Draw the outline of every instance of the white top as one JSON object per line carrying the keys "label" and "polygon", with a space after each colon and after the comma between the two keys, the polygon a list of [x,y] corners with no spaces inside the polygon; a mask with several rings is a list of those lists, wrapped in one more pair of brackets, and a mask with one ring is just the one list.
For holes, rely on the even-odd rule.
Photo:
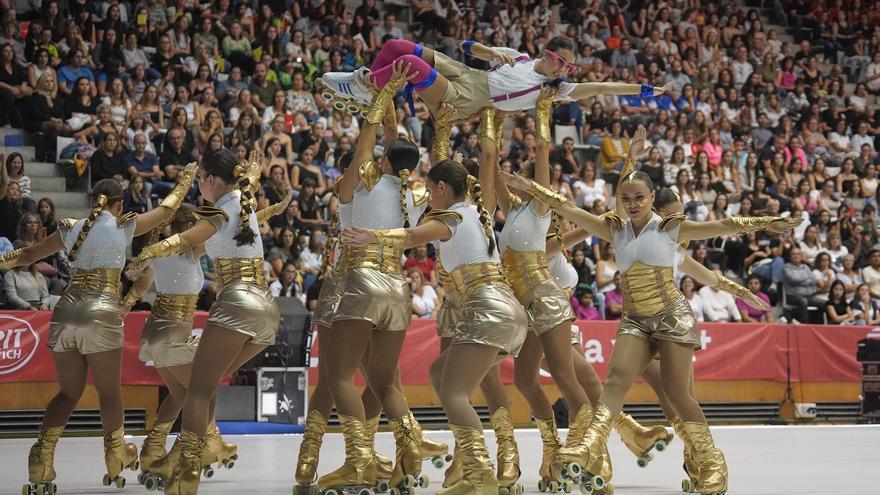
{"label": "white top", "polygon": [[575,182],[573,188],[579,193],[576,199],[576,203],[579,206],[587,205],[588,207],[592,207],[593,202],[597,199],[607,200],[605,188],[606,182],[602,179],[596,178],[594,181],[593,186],[588,186],[585,182],[580,180]]}
{"label": "white top", "polygon": [[632,265],[639,262],[649,266],[672,267],[676,262],[676,255],[679,246],[677,241],[680,223],[664,231],[659,231],[660,216],[652,213],[652,217],[637,237],[634,233],[631,219],[627,220],[622,229],[612,232],[612,238],[618,267],[621,273],[627,272]]}
{"label": "white top", "polygon": [[521,203],[518,207],[510,209],[499,239],[500,252],[504,252],[507,248],[521,252],[546,251],[546,234],[551,222],[551,215],[549,209],[543,216],[539,216],[535,210],[537,205],[534,200],[530,199]]}
{"label": "white top", "polygon": [[219,198],[214,207],[224,210],[228,216],[228,221],[223,221],[220,217],[215,217],[213,222],[218,231],[205,242],[206,253],[213,259],[233,259],[237,258],[250,259],[264,257],[263,246],[256,214],[252,212],[249,217],[250,228],[256,233],[255,244],[238,246],[233,237],[238,233],[240,224],[239,214],[241,209],[240,204],[241,191],[234,190]]}
{"label": "white top", "polygon": [[562,252],[558,252],[548,260],[548,269],[551,275],[560,287],[564,289],[573,289],[577,284],[579,279],[578,274],[574,267],[566,259]]}
{"label": "white top", "polygon": [[741,321],[741,316],[735,302],[733,296],[726,292],[716,290],[709,286],[705,286],[698,291],[702,305],[703,313],[706,321],[715,322],[726,322]]}
{"label": "white top", "polygon": [[437,295],[434,289],[429,285],[424,285],[422,289],[423,293],[422,296],[413,291],[412,294],[412,302],[415,309],[422,313],[428,313],[419,317],[429,318],[436,309]]}
{"label": "white top", "polygon": [[[349,227],[352,223],[352,203],[344,204],[340,202],[338,205],[339,227],[340,231]],[[340,259],[341,253],[341,243],[337,242],[335,246],[333,259],[333,263],[335,266],[336,261]]]}
{"label": "white top", "polygon": [[[404,221],[400,206],[400,178],[389,174],[384,174],[370,191],[361,183],[356,190],[351,205],[351,225],[369,229],[389,229],[400,228],[404,226]],[[415,226],[427,206],[427,202],[422,206],[415,206],[411,190],[406,191],[406,201],[410,225]]]}
{"label": "white top", "polygon": [[[547,77],[535,71],[535,66],[538,59],[517,62],[514,66],[502,65],[499,60],[490,61],[491,70],[487,72],[489,93],[491,97],[507,94],[529,89],[550,82]],[[503,101],[493,103],[494,108],[504,111],[521,111],[533,108],[536,104],[540,93],[539,89],[521,96]],[[555,100],[573,101],[570,95],[577,85],[566,81],[559,84],[559,92]],[[529,55],[507,47],[495,47],[494,49],[510,54],[513,58],[529,57]]]}
{"label": "white top", "polygon": [[[117,226],[117,218],[104,209],[95,220],[88,234],[79,249],[75,260],[72,265],[75,269],[96,269],[100,268],[123,269],[126,261],[126,253],[132,240],[136,225],[136,218],[121,226]],[[65,252],[69,253],[75,243],[86,219],[80,219],[69,231],[61,227],[59,229]]]}
{"label": "white top", "polygon": [[447,272],[451,273],[461,265],[477,263],[491,263],[500,264],[500,259],[496,248],[491,256],[487,253],[489,244],[484,232],[476,209],[465,202],[459,202],[450,206],[449,210],[460,213],[464,219],[459,223],[452,219],[446,220],[452,234],[449,240],[435,242],[439,249],[442,265]]}
{"label": "white top", "polygon": [[703,305],[700,297],[696,292],[691,299],[686,299],[690,305],[692,309],[693,313],[696,318],[696,320],[701,322],[704,321],[703,312]]}
{"label": "white top", "polygon": [[195,258],[192,250],[188,250],[183,254],[155,259],[152,263],[155,284],[157,292],[169,294],[197,294],[203,289],[204,277],[200,262]]}

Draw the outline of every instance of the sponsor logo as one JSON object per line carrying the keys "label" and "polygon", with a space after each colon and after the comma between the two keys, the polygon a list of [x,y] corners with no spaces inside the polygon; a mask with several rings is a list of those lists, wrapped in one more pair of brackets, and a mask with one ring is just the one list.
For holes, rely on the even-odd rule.
{"label": "sponsor logo", "polygon": [[36,354],[40,341],[39,335],[33,328],[30,323],[22,319],[7,315],[0,315],[0,375],[13,373],[27,364]]}

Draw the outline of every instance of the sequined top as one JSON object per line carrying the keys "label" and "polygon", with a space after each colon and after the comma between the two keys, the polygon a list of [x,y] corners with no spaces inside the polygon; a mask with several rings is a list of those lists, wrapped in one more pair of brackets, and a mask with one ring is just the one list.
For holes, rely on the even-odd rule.
{"label": "sequined top", "polygon": [[[351,206],[351,225],[369,229],[389,229],[400,228],[404,226],[404,221],[400,206],[400,178],[389,174],[384,174],[372,188],[367,188],[362,182],[355,191]],[[410,225],[415,226],[428,205],[416,206],[411,189],[406,191],[406,201]]]}
{"label": "sequined top", "polygon": [[551,215],[549,209],[542,217],[534,210],[538,206],[534,200],[530,199],[509,210],[505,223],[499,238],[499,246],[502,253],[507,249],[523,252],[546,251],[546,234],[551,222]]}
{"label": "sequined top", "polygon": [[634,233],[631,220],[627,220],[620,230],[613,230],[612,237],[616,260],[621,273],[625,273],[637,262],[650,266],[663,267],[671,267],[675,265],[679,246],[677,241],[680,222],[662,232],[659,228],[659,224],[662,219],[659,215],[653,214],[651,219],[637,237]]}
{"label": "sequined top", "polygon": [[203,289],[204,277],[199,260],[194,258],[193,251],[191,250],[179,255],[159,258],[152,262],[155,283],[157,292],[168,294],[197,294]]}
{"label": "sequined top", "polygon": [[579,279],[578,274],[574,267],[568,261],[562,252],[558,252],[548,260],[548,268],[552,277],[561,288],[566,289],[574,288],[577,284]]}
{"label": "sequined top", "polygon": [[[338,206],[339,226],[340,231],[351,226],[352,224],[352,215],[353,203],[344,204],[340,202]],[[333,259],[334,263],[340,259],[342,246],[340,242],[337,242],[335,247]]]}
{"label": "sequined top", "polygon": [[[116,217],[106,209],[99,214],[82,244],[72,265],[76,269],[88,269],[107,268],[120,269],[124,268],[127,250],[132,241],[136,225],[136,218],[118,226]],[[84,225],[85,219],[80,219],[68,230],[59,222],[59,230],[65,251],[69,253]]]}
{"label": "sequined top", "polygon": [[489,242],[485,235],[476,208],[465,202],[459,202],[452,205],[447,209],[461,214],[463,219],[460,223],[449,217],[443,217],[452,232],[451,238],[446,241],[437,241],[436,244],[439,248],[440,256],[444,268],[451,274],[460,265],[479,263],[491,263],[500,264],[500,259],[496,248],[491,256],[487,253]]}
{"label": "sequined top", "polygon": [[264,257],[263,248],[256,213],[251,213],[249,219],[251,229],[256,233],[255,244],[238,246],[234,236],[239,232],[240,219],[239,214],[241,210],[240,203],[240,191],[234,190],[218,199],[214,206],[225,211],[228,216],[228,222],[218,215],[209,218],[218,231],[205,242],[205,247],[207,255],[214,259],[222,258],[227,259],[243,258],[250,259]]}

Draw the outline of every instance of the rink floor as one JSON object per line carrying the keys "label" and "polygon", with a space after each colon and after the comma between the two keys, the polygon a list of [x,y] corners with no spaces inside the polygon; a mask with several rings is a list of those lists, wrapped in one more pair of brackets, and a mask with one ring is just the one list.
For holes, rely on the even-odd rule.
{"label": "rink floor", "polygon": [[[712,428],[717,444],[725,453],[730,468],[730,495],[789,495],[820,494],[851,495],[877,493],[877,453],[880,448],[880,426],[746,426]],[[239,459],[233,470],[221,470],[210,480],[202,480],[200,494],[291,494],[293,471],[301,435],[279,435],[275,436],[230,436],[225,439],[238,443]],[[638,467],[633,456],[614,433],[609,445],[614,463],[615,494],[659,495],[680,493],[682,445],[677,439],[645,469]],[[101,440],[97,438],[64,438],[59,445],[56,458],[57,480],[60,494],[119,493],[115,487],[103,487],[100,482],[104,472]],[[0,493],[18,494],[27,478],[27,451],[33,440],[25,439],[0,439],[0,480]],[[541,447],[537,429],[523,429],[516,434],[522,459],[523,483],[527,493],[538,493],[536,486]],[[324,473],[336,468],[343,458],[343,444],[341,434],[329,434],[324,441],[319,472]],[[431,486],[422,492],[434,494],[439,488],[443,473],[426,462],[423,470],[431,480]],[[393,459],[394,442],[390,432],[377,435],[377,449]],[[137,481],[135,472],[125,471],[128,484],[124,493],[148,493]],[[428,432],[432,438],[452,443],[450,431]],[[494,457],[494,437],[487,431],[490,451]],[[133,437],[140,446],[143,437]]]}

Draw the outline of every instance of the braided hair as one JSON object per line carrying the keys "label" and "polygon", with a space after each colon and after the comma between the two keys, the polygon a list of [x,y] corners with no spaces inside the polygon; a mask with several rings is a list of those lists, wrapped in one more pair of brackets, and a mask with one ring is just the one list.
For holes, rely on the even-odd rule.
{"label": "braided hair", "polygon": [[241,192],[240,205],[240,221],[239,232],[233,237],[238,246],[255,244],[256,233],[250,226],[250,214],[256,210],[255,190],[260,186],[253,176],[251,168],[259,165],[245,161],[239,164],[235,153],[225,147],[215,150],[211,150],[206,153],[201,166],[209,175],[213,175],[221,179],[227,184],[232,184]]}
{"label": "braided hair", "polygon": [[79,250],[89,233],[95,221],[105,207],[111,206],[122,200],[123,194],[122,186],[116,181],[112,179],[102,179],[96,183],[91,194],[91,198],[94,203],[93,209],[85,221],[75,242],[68,254],[69,261],[75,261]]}
{"label": "braided hair", "polygon": [[385,156],[391,165],[393,171],[401,179],[400,190],[400,201],[401,211],[404,221],[404,227],[408,227],[410,222],[406,200],[406,194],[409,185],[408,182],[411,171],[417,166],[420,158],[418,147],[413,143],[407,140],[401,139],[394,139],[388,144]]}
{"label": "braided hair", "polygon": [[489,245],[487,253],[491,256],[495,251],[496,245],[490,216],[483,203],[481,186],[479,180],[471,175],[467,175],[467,181],[471,197],[477,209],[484,233],[489,241]]}
{"label": "braided hair", "polygon": [[572,261],[571,255],[564,245],[564,242],[562,230],[561,218],[556,209],[550,211],[552,212],[551,220],[551,226],[553,230],[553,234],[556,240],[559,244],[562,252],[568,262]]}

